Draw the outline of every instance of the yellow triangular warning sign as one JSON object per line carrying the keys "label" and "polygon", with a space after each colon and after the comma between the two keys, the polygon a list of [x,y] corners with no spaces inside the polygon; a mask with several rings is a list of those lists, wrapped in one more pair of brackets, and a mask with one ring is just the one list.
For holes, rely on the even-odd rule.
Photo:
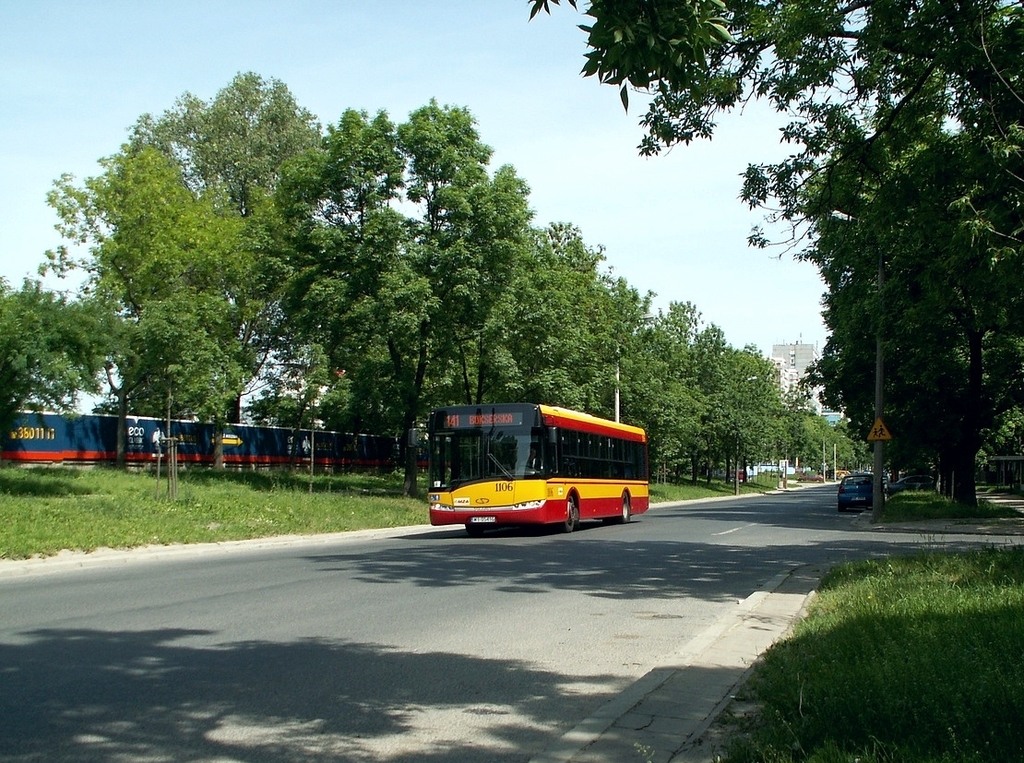
{"label": "yellow triangular warning sign", "polygon": [[890,441],[892,438],[892,434],[890,433],[881,417],[877,417],[867,437],[867,442],[886,441]]}

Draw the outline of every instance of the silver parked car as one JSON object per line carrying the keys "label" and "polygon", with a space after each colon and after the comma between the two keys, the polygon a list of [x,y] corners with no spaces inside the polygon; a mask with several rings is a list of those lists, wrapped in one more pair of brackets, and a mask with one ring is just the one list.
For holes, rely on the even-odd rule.
{"label": "silver parked car", "polygon": [[934,490],[936,486],[935,480],[931,477],[927,475],[909,475],[898,480],[887,484],[886,491],[889,496],[899,492],[915,490]]}

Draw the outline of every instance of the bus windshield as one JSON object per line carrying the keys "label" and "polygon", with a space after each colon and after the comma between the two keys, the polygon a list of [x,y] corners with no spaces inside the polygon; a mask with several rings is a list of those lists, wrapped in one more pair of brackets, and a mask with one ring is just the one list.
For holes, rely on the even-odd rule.
{"label": "bus windshield", "polygon": [[448,489],[470,482],[488,480],[510,480],[541,476],[546,473],[543,464],[543,440],[540,429],[511,429],[489,428],[485,429],[464,429],[436,433],[431,442],[431,469],[430,480],[431,490]]}

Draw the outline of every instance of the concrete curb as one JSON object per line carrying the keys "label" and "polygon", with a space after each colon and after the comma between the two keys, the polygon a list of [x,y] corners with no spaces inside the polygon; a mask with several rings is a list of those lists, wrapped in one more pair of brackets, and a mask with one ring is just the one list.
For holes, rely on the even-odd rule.
{"label": "concrete curb", "polygon": [[714,748],[705,743],[705,734],[732,700],[737,690],[746,680],[761,654],[787,633],[813,597],[822,571],[806,566],[782,572],[685,645],[671,663],[655,668],[560,738],[552,747],[532,759],[530,763],[614,763],[643,756],[650,763],[702,763],[713,760]]}
{"label": "concrete curb", "polygon": [[168,558],[186,558],[211,552],[226,553],[242,553],[273,548],[301,545],[312,546],[335,544],[348,540],[360,540],[424,534],[445,529],[426,525],[396,527],[313,535],[274,536],[265,538],[204,543],[142,546],[123,549],[101,548],[91,551],[62,551],[52,556],[13,560],[0,560],[0,580],[33,575],[49,574],[75,569],[145,563]]}

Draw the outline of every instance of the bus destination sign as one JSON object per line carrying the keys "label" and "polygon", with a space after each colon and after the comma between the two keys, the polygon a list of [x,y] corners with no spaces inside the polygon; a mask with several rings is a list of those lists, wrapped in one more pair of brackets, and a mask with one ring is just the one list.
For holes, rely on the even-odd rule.
{"label": "bus destination sign", "polygon": [[523,418],[522,412],[497,412],[481,413],[449,414],[445,416],[445,426],[452,429],[465,428],[473,428],[497,426],[517,426],[522,424]]}

